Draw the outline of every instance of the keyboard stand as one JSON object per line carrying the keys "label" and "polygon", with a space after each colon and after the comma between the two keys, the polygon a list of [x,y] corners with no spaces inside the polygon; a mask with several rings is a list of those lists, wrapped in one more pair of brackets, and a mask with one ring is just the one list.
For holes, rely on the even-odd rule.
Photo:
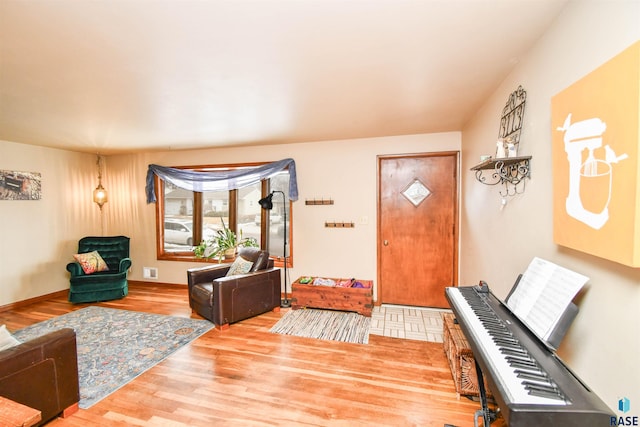
{"label": "keyboard stand", "polygon": [[474,417],[474,427],[479,427],[478,422],[478,418],[482,416],[483,422],[483,427],[489,427],[491,423],[497,419],[499,410],[494,411],[494,410],[489,409],[486,391],[484,383],[484,379],[481,368],[476,359],[475,362],[476,371],[478,379],[479,395],[481,405],[481,409],[476,411]]}

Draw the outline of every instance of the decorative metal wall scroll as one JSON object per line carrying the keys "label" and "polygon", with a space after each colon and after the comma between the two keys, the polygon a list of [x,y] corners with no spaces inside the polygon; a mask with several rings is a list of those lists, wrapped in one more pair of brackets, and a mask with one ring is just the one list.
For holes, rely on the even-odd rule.
{"label": "decorative metal wall scroll", "polygon": [[518,152],[520,137],[524,116],[526,97],[526,92],[520,85],[515,91],[511,93],[503,109],[501,117],[498,137],[498,141],[503,143],[503,148],[502,155],[496,155],[497,158],[502,157],[516,157]]}
{"label": "decorative metal wall scroll", "polygon": [[526,97],[526,92],[520,85],[515,91],[511,93],[502,111],[495,158],[488,158],[472,168],[478,181],[487,185],[495,185],[500,184],[504,185],[504,189],[499,192],[502,197],[523,193],[525,185],[525,178],[530,178],[530,162],[531,156],[517,156],[524,116]]}

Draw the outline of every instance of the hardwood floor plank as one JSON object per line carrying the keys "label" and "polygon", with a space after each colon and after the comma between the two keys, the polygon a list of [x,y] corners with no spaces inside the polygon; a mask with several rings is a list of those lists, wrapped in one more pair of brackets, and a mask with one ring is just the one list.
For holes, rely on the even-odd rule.
{"label": "hardwood floor plank", "polygon": [[[391,338],[371,335],[367,345],[343,343],[272,334],[268,331],[288,310],[268,313],[234,324],[226,331],[211,330],[90,408],[65,419],[56,419],[46,425],[56,427],[95,426],[292,426],[442,426],[447,423],[462,427],[473,426],[473,413],[480,407],[478,403],[465,398],[458,400],[442,344]],[[189,308],[185,287],[131,283],[129,295],[125,299],[95,304],[104,307],[197,318]],[[92,304],[71,304],[61,297],[0,313],[0,321],[13,331],[44,320],[85,307]]]}

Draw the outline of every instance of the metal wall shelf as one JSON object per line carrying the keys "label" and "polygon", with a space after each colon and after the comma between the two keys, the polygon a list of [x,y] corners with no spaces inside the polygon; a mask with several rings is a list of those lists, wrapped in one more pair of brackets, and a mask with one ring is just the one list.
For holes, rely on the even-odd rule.
{"label": "metal wall shelf", "polygon": [[530,164],[531,156],[520,156],[518,157],[489,159],[471,168],[475,173],[476,179],[480,182],[486,185],[493,185],[504,184],[506,193],[500,192],[501,196],[510,196],[524,192],[524,178],[530,178]]}

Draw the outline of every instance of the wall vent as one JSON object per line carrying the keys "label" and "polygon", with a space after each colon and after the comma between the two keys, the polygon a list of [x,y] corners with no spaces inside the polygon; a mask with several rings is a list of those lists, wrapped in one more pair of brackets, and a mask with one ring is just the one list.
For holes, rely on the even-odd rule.
{"label": "wall vent", "polygon": [[143,267],[143,278],[148,279],[154,279],[154,280],[158,279],[158,269],[153,267]]}

